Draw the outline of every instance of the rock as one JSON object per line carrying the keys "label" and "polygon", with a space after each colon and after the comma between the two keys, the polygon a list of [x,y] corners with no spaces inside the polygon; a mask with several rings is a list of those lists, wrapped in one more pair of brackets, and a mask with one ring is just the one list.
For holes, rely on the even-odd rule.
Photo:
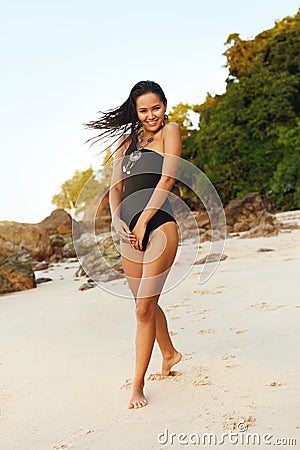
{"label": "rock", "polygon": [[252,224],[246,221],[244,222],[239,222],[233,225],[233,231],[234,233],[238,233],[242,232],[247,231],[249,230],[249,226]]}
{"label": "rock", "polygon": [[22,250],[28,251],[34,260],[42,261],[45,259],[49,259],[53,252],[48,234],[46,229],[40,225],[14,222],[10,222],[6,223],[2,223],[0,227],[0,257],[6,257]]}
{"label": "rock", "polygon": [[76,258],[77,261],[76,255],[77,256],[74,245],[73,241],[70,242],[65,244],[63,248],[62,249],[62,253],[64,258]]}
{"label": "rock", "polygon": [[300,227],[298,224],[299,223],[291,222],[286,222],[282,223],[279,223],[280,229],[285,230],[292,230],[299,229]]}
{"label": "rock", "polygon": [[39,284],[51,281],[53,281],[53,279],[48,277],[41,277],[36,279],[36,284]]}
{"label": "rock", "polygon": [[97,283],[95,282],[87,282],[83,284],[78,288],[78,290],[83,291],[93,288],[97,286]]}
{"label": "rock", "polygon": [[260,248],[256,251],[259,252],[271,252],[275,250],[271,248],[270,248]]}
{"label": "rock", "polygon": [[275,215],[271,214],[267,212],[261,211],[259,216],[254,220],[252,224],[252,228],[244,233],[241,237],[243,238],[264,237],[274,236],[278,235],[280,225],[275,221]]}
{"label": "rock", "polygon": [[82,256],[89,253],[90,252],[95,248],[95,243],[94,234],[90,233],[85,232],[85,233],[81,235],[79,239],[74,242],[74,248],[76,252],[79,256]]}
{"label": "rock", "polygon": [[64,209],[60,208],[55,210],[41,222],[37,224],[46,228],[49,235],[55,235],[53,234],[63,235],[63,236],[67,235],[71,236],[73,232],[74,238],[78,238],[82,233],[81,224],[73,219]]}
{"label": "rock", "polygon": [[97,233],[108,231],[111,229],[111,215],[109,203],[109,188],[106,188],[104,191],[100,192],[96,195],[94,199],[85,209],[82,221],[84,224],[86,232],[91,232],[95,231]]}
{"label": "rock", "polygon": [[195,264],[199,264],[209,263],[213,262],[222,261],[228,258],[228,256],[224,254],[220,255],[221,254],[209,254],[208,256],[204,257],[199,260],[196,261]]}
{"label": "rock", "polygon": [[34,264],[34,271],[45,270],[49,268],[49,263],[44,261],[39,263],[38,262],[35,266]]}
{"label": "rock", "polygon": [[55,254],[54,254],[50,257],[49,261],[52,263],[56,263],[55,264],[59,262],[60,260],[61,262],[61,257]]}
{"label": "rock", "polygon": [[[111,236],[100,237],[96,238],[96,246],[95,243],[95,239],[94,235],[85,233],[84,237],[80,239],[81,242],[77,249],[78,240],[75,242],[75,246],[79,260],[80,266],[75,275],[76,276],[88,275],[99,280],[103,279],[108,280],[108,278],[113,279],[113,277],[118,278],[117,274],[121,274],[120,277],[123,277],[123,268],[120,254],[116,247],[114,242]],[[106,274],[113,274],[109,276]]]}
{"label": "rock", "polygon": [[203,228],[207,229],[210,228],[210,221],[208,213],[205,211],[200,211],[196,216],[196,221],[199,228]]}
{"label": "rock", "polygon": [[0,294],[4,294],[34,288],[36,287],[36,283],[35,276],[32,266],[32,258],[29,252],[24,250],[15,253],[5,258],[0,261]]}
{"label": "rock", "polygon": [[228,232],[242,232],[250,230],[254,225],[255,220],[260,217],[262,212],[267,212],[272,211],[272,206],[269,201],[262,198],[260,192],[252,192],[247,194],[242,198],[235,199],[230,202],[225,208],[225,213]]}
{"label": "rock", "polygon": [[200,240],[201,242],[210,241],[212,240],[212,231],[211,229],[205,230],[207,229],[201,229],[200,236]]}
{"label": "rock", "polygon": [[185,202],[191,211],[195,211],[200,212],[205,211],[205,208],[202,202],[196,195],[190,196],[185,195],[181,195],[180,198],[182,200]]}
{"label": "rock", "polygon": [[59,247],[59,248],[63,247],[66,243],[66,242],[63,236],[59,234],[53,234],[49,235],[49,236],[52,247]]}

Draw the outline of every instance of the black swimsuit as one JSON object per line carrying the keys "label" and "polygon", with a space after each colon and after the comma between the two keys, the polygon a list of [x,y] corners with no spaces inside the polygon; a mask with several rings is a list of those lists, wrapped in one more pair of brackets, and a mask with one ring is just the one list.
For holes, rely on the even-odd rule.
{"label": "black swimsuit", "polygon": [[[142,154],[139,160],[135,162],[129,174],[123,172],[124,185],[120,213],[120,218],[126,222],[131,232],[135,226],[140,215],[145,208],[155,188],[161,177],[163,160],[163,155],[156,151],[144,148],[141,150]],[[147,224],[146,231],[142,243],[142,250],[145,251],[151,232],[164,223],[172,221],[176,223],[169,200],[168,197]],[[122,162],[122,166],[128,162],[129,155],[124,155]]]}

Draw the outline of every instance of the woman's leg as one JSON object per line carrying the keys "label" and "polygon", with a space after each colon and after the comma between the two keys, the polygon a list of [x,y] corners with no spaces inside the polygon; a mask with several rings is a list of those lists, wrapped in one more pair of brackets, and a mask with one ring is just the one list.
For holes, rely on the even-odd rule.
{"label": "woman's leg", "polygon": [[175,349],[171,340],[170,335],[168,330],[167,321],[164,313],[158,304],[156,307],[156,338],[161,351],[163,357],[161,375],[168,376],[172,367],[180,361],[183,355]]}
{"label": "woman's leg", "polygon": [[[136,316],[137,320],[136,339],[136,369],[133,384],[133,393],[129,404],[129,408],[137,408],[145,405],[146,401],[143,392],[145,374],[150,360],[156,333],[160,347],[168,358],[169,366],[172,359],[173,363],[177,357],[177,363],[182,356],[174,348],[169,346],[170,338],[164,318],[161,314],[162,310],[157,308],[157,303],[162,289],[176,254],[178,242],[177,231],[177,225],[173,222],[169,222],[162,225],[151,234],[150,241],[150,245],[145,252],[143,264],[143,273],[139,286],[136,299]],[[167,371],[167,362],[165,357],[164,371]],[[156,330],[156,322],[157,322],[160,330]]]}
{"label": "woman's leg", "polygon": [[[168,328],[166,316],[160,306],[157,303],[156,310],[156,339],[162,354],[163,359],[162,364],[161,374],[165,376],[169,375],[171,369],[173,365],[177,364],[182,358],[182,354],[175,349],[171,340]],[[167,227],[172,233],[172,241],[169,240],[170,245],[169,249],[171,252],[170,256],[171,266],[175,258],[178,246],[178,229],[175,223],[168,224]],[[161,226],[159,229],[161,230],[165,226]],[[150,244],[151,242],[151,235],[150,237]]]}
{"label": "woman's leg", "polygon": [[121,241],[120,244],[120,251],[122,259],[122,263],[125,275],[130,289],[133,295],[134,299],[136,299],[137,294],[141,279],[143,271],[143,266],[144,252],[134,249],[129,243],[125,243]]}

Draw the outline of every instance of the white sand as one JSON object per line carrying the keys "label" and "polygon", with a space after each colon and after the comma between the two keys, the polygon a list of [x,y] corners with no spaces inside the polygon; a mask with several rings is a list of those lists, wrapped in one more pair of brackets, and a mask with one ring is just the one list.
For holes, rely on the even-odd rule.
{"label": "white sand", "polygon": [[[297,445],[284,448],[300,448],[299,356],[300,328],[299,265],[300,229],[289,233],[280,233],[279,237],[248,239],[233,238],[226,241],[225,253],[229,258],[220,263],[217,272],[202,286],[198,282],[201,265],[195,265],[189,274],[179,285],[162,296],[160,303],[166,312],[176,347],[184,354],[183,362],[174,367],[178,375],[162,380],[147,381],[145,392],[149,403],[144,409],[126,410],[131,390],[124,388],[133,375],[135,322],[133,301],[110,294],[99,288],[81,292],[77,289],[85,280],[73,281],[77,264],[62,264],[47,272],[39,272],[38,276],[51,276],[53,281],[39,286],[35,289],[0,297],[0,424],[1,450],[40,450],[63,449],[90,450],[128,449],[132,450],[198,448],[202,445],[179,444],[177,440],[180,431],[189,435],[182,440],[187,442],[190,433],[213,432],[220,440],[221,434],[242,418],[250,425],[245,433],[271,433],[276,438],[297,438]],[[160,371],[160,354],[156,344],[147,375]],[[175,444],[158,442],[157,435],[167,428],[169,433],[176,433]],[[270,445],[234,445],[227,442],[219,448],[270,448]],[[199,256],[205,256],[209,244],[204,242]],[[273,248],[274,252],[258,253],[260,247]],[[122,279],[113,283],[125,284]]]}

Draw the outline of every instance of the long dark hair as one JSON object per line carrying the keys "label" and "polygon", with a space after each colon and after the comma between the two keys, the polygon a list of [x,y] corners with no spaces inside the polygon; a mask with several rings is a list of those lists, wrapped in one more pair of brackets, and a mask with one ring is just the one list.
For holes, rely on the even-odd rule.
{"label": "long dark hair", "polygon": [[152,81],[146,80],[148,81],[141,81],[134,85],[130,92],[129,96],[125,102],[120,106],[105,112],[99,111],[101,115],[99,119],[95,121],[91,121],[83,124],[86,128],[90,128],[103,130],[100,134],[87,140],[85,144],[92,141],[92,145],[100,141],[104,140],[106,141],[116,136],[118,137],[112,142],[114,143],[122,136],[129,132],[129,134],[113,153],[115,153],[121,145],[130,140],[131,142],[125,154],[129,154],[136,148],[137,138],[137,133],[141,125],[138,119],[136,108],[136,99],[140,96],[147,93],[154,93],[158,95],[161,101],[165,104],[167,104],[167,99],[160,85]]}

